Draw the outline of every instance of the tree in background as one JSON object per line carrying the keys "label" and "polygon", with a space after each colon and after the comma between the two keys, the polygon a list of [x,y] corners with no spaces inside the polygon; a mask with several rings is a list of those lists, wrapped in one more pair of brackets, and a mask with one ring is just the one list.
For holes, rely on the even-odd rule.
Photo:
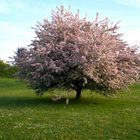
{"label": "tree in background", "polygon": [[139,55],[135,49],[130,47],[128,44],[121,39],[122,35],[117,32],[118,24],[112,25],[107,18],[103,20],[99,20],[98,14],[93,22],[89,21],[85,18],[80,19],[78,11],[75,15],[70,11],[70,7],[67,11],[62,5],[56,11],[52,11],[52,20],[48,21],[46,18],[43,23],[38,23],[35,29],[36,37],[32,42],[29,48],[19,48],[16,53],[15,59],[15,63],[19,70],[19,77],[25,80],[38,94],[42,94],[50,88],[55,87],[62,87],[68,89],[74,89],[76,92],[76,96],[77,100],[80,97],[82,89],[88,88],[86,89],[94,90],[104,95],[113,94],[117,93],[118,90],[126,88],[130,85],[134,83],[139,79],[140,67],[140,62]]}
{"label": "tree in background", "polygon": [[16,69],[18,68],[14,66],[9,64],[10,63],[7,63],[2,60],[0,60],[0,77],[3,78],[10,78],[14,77],[14,75],[18,70]]}

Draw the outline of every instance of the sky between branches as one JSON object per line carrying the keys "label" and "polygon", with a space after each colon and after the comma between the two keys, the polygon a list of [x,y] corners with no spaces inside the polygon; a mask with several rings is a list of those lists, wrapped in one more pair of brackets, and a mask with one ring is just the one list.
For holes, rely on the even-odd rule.
{"label": "sky between branches", "polygon": [[71,6],[71,9],[75,14],[78,8],[80,11],[80,16],[83,17],[87,14],[87,18],[91,21],[93,21],[97,12],[99,13],[100,17],[101,20],[107,17],[111,20],[110,21],[115,23],[119,21],[120,21],[120,29],[118,30],[120,33],[124,33],[124,40],[125,40],[130,44],[138,44],[140,43],[140,39],[139,35],[140,31],[140,0],[41,0],[37,1],[33,0],[0,0],[0,58],[3,60],[8,61],[10,57],[14,55],[14,50],[15,52],[18,47],[25,47],[30,44],[32,39],[34,39],[35,33],[34,35],[34,30],[30,27],[34,27],[37,22],[37,21],[42,22],[44,18],[52,19],[51,18],[51,10],[55,10],[56,6],[64,5],[66,9],[69,6]]}

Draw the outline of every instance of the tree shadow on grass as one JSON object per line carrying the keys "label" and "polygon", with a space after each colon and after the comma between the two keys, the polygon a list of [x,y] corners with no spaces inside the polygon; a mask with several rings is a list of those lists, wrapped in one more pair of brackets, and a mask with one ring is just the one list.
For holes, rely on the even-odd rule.
{"label": "tree shadow on grass", "polygon": [[[66,98],[64,98],[64,97],[60,99],[61,100],[55,102],[53,101],[52,101],[51,97],[36,97],[38,96],[32,97],[23,97],[17,96],[19,97],[13,96],[1,96],[0,99],[0,107],[13,107],[17,106],[16,107],[20,106],[24,107],[25,106],[31,106],[42,105],[46,106],[53,105],[57,106],[60,105],[66,105]],[[81,104],[81,105],[85,104],[89,104],[93,103],[94,104],[98,104],[97,98],[96,100],[92,99],[83,98],[79,100],[77,100],[74,98],[70,98],[69,101],[69,105]]]}
{"label": "tree shadow on grass", "polygon": [[[28,97],[12,96],[1,96],[0,99],[0,108],[5,107],[19,107],[36,106],[47,106],[45,107],[50,106],[62,106],[66,105],[66,98],[62,98],[58,101],[54,102],[52,101],[51,96],[47,97],[36,97],[38,96],[32,97]],[[76,98],[70,98],[69,101],[69,106],[80,105],[91,105],[91,104],[95,106],[101,106],[115,104],[122,105],[127,103],[125,102],[133,103],[137,103],[134,101],[130,101],[130,100],[128,101],[120,100],[112,98],[104,98],[106,97],[100,98],[101,97],[85,98],[84,97],[79,100],[74,99]]]}
{"label": "tree shadow on grass", "polygon": [[0,107],[23,107],[30,106],[43,105],[47,105],[45,106],[49,105],[54,104],[51,99],[51,98],[34,97],[22,97],[8,96],[9,97],[5,96],[7,97],[0,97]]}

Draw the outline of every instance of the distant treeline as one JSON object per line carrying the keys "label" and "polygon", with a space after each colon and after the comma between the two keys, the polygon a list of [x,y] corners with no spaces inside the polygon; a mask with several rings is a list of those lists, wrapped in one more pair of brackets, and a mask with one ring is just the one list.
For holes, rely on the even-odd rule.
{"label": "distant treeline", "polygon": [[10,65],[10,64],[5,62],[2,60],[0,60],[0,78],[10,78],[14,77],[15,73],[18,71],[17,67],[13,66],[15,65]]}

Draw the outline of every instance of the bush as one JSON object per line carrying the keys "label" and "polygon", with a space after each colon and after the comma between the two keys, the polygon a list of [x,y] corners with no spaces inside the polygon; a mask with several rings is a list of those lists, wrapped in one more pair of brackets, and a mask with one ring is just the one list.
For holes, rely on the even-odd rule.
{"label": "bush", "polygon": [[17,71],[17,67],[14,66],[4,62],[3,60],[0,60],[0,77],[5,78],[12,78]]}

